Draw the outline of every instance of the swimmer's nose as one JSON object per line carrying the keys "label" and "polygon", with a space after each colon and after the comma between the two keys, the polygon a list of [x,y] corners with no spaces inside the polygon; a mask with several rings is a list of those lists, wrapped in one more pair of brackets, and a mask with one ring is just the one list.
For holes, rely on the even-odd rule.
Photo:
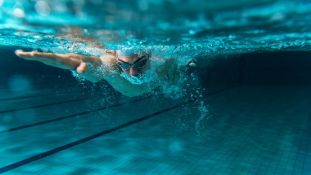
{"label": "swimmer's nose", "polygon": [[129,75],[134,76],[138,74],[139,73],[135,68],[131,67],[129,71]]}

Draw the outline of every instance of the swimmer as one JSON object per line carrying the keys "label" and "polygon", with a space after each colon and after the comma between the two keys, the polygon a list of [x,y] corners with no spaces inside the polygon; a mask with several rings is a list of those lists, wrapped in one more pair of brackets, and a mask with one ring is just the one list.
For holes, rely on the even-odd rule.
{"label": "swimmer", "polygon": [[[38,51],[27,52],[20,50],[15,51],[16,55],[26,60],[37,61],[41,62],[47,65],[63,69],[71,70],[75,71],[87,80],[95,83],[101,80],[105,80],[116,90],[126,96],[132,97],[142,95],[151,92],[161,85],[155,82],[143,83],[133,83],[122,75],[124,74],[130,77],[138,78],[148,70],[150,69],[151,53],[145,52],[140,53],[130,52],[124,52],[120,50],[112,50],[102,49],[102,53],[101,56],[87,56],[78,54],[70,53],[65,54],[45,52],[36,52]],[[157,77],[166,81],[171,84],[177,83],[178,79],[180,78],[180,74],[177,69],[177,65],[173,59],[167,59],[164,63],[155,70]]]}

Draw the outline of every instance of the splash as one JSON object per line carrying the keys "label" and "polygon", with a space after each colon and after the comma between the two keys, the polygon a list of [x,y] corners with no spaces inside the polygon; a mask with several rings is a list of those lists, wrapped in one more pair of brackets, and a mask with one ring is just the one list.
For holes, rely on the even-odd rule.
{"label": "splash", "polygon": [[133,76],[131,76],[126,73],[123,72],[119,75],[122,75],[120,76],[127,80],[133,84],[138,84],[136,85],[142,84],[146,82],[146,80],[143,75],[139,77]]}
{"label": "splash", "polygon": [[[271,0],[259,0],[255,2],[250,0],[224,1],[190,1],[184,2],[179,0],[154,2],[147,0],[142,0],[131,2],[123,1],[119,3],[110,0],[104,1],[91,1],[77,0],[55,1],[39,0],[35,1],[17,0],[11,1],[1,1],[0,12],[0,45],[10,46],[27,47],[34,49],[38,48],[55,52],[72,52],[88,54],[95,54],[96,52],[82,42],[68,39],[69,35],[82,36],[95,40],[103,46],[115,50],[122,48],[138,47],[142,46],[156,54],[166,58],[175,57],[179,59],[182,64],[186,63],[191,57],[207,55],[241,53],[250,52],[258,50],[265,51],[298,49],[303,50],[311,50],[311,27],[310,23],[311,17],[311,2],[303,0],[297,1],[285,0],[281,1]],[[79,32],[71,33],[72,29]]]}
{"label": "splash", "polygon": [[204,121],[205,121],[209,119],[209,115],[208,106],[203,100],[199,102],[198,110],[200,113],[198,120],[195,123],[195,130],[198,135],[201,135],[201,130],[204,126]]}

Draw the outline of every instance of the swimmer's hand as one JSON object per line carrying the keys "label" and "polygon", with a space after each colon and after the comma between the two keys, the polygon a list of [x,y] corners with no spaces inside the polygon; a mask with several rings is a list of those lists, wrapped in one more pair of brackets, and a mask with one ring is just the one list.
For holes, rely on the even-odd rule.
{"label": "swimmer's hand", "polygon": [[38,61],[50,66],[57,67],[57,68],[75,70],[80,74],[84,73],[87,69],[87,63],[91,63],[94,67],[101,65],[101,61],[99,58],[90,56],[86,56],[72,53],[64,54],[53,53],[45,52],[38,52],[34,51],[30,52],[25,52],[21,50],[16,50],[15,53],[18,56],[26,60]]}

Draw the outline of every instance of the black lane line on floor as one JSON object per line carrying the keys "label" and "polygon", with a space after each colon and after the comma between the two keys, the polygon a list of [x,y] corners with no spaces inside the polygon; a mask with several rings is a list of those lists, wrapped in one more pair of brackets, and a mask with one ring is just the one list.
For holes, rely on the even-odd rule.
{"label": "black lane line on floor", "polygon": [[[33,127],[50,123],[60,121],[65,119],[72,118],[78,115],[83,115],[94,112],[101,111],[99,110],[104,110],[109,108],[121,106],[125,104],[130,104],[145,100],[150,98],[153,96],[147,96],[147,97],[136,99],[132,101],[121,103],[114,104],[107,106],[101,107],[99,108],[86,111],[68,115],[66,116],[51,119],[33,123],[31,124],[23,125],[12,128],[7,129],[2,131],[0,131],[0,134],[10,132],[12,132],[24,129]],[[207,96],[213,95],[224,91],[230,89],[234,88],[232,87],[228,87],[208,94]]]}
{"label": "black lane line on floor", "polygon": [[[18,100],[23,99],[32,98],[32,97],[34,98],[48,96],[55,95],[55,93],[44,94],[38,93],[32,93],[34,94],[25,95],[14,97],[10,97],[0,98],[0,101]],[[74,88],[77,86],[70,86],[72,87],[67,87],[69,88],[65,90],[60,93],[65,93],[69,91],[68,89]],[[58,89],[56,88],[54,89],[44,89],[47,91],[54,91]]]}
{"label": "black lane line on floor", "polygon": [[48,96],[63,95],[73,95],[79,93],[81,93],[81,91],[77,91],[77,92],[71,94],[70,91],[61,91],[57,92],[53,92],[45,94],[39,94],[41,93],[35,94],[31,94],[22,96],[12,97],[5,98],[1,98],[0,101],[8,101],[21,100],[31,98],[36,98]]}
{"label": "black lane line on floor", "polygon": [[73,147],[84,143],[97,138],[101,136],[106,135],[113,132],[130,126],[154,117],[158,115],[172,110],[180,107],[189,103],[194,102],[194,100],[190,100],[185,102],[184,102],[161,110],[144,116],[140,118],[136,119],[120,125],[100,132],[83,138],[78,140],[50,150],[41,153],[25,159],[8,165],[0,168],[0,174],[1,174],[14,169],[30,163],[52,155],[62,151]]}
{"label": "black lane line on floor", "polygon": [[0,101],[5,101],[18,100],[30,98],[34,97],[33,98],[48,96],[52,94],[34,94],[32,95],[27,95],[14,97],[2,98],[1,97]]}
{"label": "black lane line on floor", "polygon": [[10,132],[12,132],[24,129],[33,127],[50,123],[60,121],[66,119],[72,118],[77,116],[79,115],[83,115],[91,113],[96,112],[110,108],[116,107],[128,104],[130,104],[145,100],[150,98],[152,97],[148,96],[146,97],[137,99],[127,102],[123,102],[110,105],[90,110],[77,113],[57,118],[55,118],[38,122],[33,123],[25,125],[17,126],[19,127],[10,128],[6,130],[0,131],[0,134]]}
{"label": "black lane line on floor", "polygon": [[[35,161],[39,160],[57,153],[73,147],[87,142],[101,136],[109,134],[113,132],[130,126],[152,118],[158,115],[178,108],[191,103],[195,102],[197,100],[189,100],[184,102],[156,112],[128,122],[123,124],[103,131],[78,140],[50,150],[44,152],[33,156],[14,163],[8,165],[0,168],[0,174],[4,173],[17,168],[25,165]],[[229,87],[208,94],[204,97],[206,98],[209,96],[217,94],[227,90],[235,87]]]}
{"label": "black lane line on floor", "polygon": [[19,111],[22,110],[31,109],[45,107],[49,106],[62,104],[67,103],[73,102],[82,101],[92,98],[93,97],[84,97],[82,98],[77,98],[63,101],[50,103],[44,104],[35,105],[26,107],[22,107],[13,109],[4,110],[0,111],[0,115],[2,113],[6,113]]}

